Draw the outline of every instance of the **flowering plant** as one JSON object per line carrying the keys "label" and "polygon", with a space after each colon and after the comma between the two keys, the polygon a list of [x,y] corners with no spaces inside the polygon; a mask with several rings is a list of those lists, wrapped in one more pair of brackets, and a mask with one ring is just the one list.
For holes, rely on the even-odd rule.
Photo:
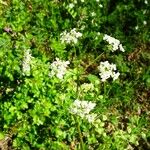
{"label": "flowering plant", "polygon": [[119,40],[112,37],[106,34],[105,34],[103,38],[103,40],[106,40],[111,46],[112,44],[112,48],[113,47],[111,51],[113,52],[117,50],[119,50],[123,52],[125,51],[122,45]]}
{"label": "flowering plant", "polygon": [[33,58],[31,54],[29,48],[27,51],[26,49],[24,56],[22,66],[22,70],[24,75],[30,75],[31,65],[32,58]]}
{"label": "flowering plant", "polygon": [[85,118],[86,119],[90,122],[92,122],[96,119],[95,118],[97,115],[93,113],[91,114],[90,115],[90,111],[92,111],[96,105],[95,103],[84,101],[83,100],[81,101],[77,99],[78,100],[75,100],[70,109],[70,112],[73,114],[80,116],[81,118]]}
{"label": "flowering plant", "polygon": [[69,61],[65,61],[67,62],[60,60],[58,59],[60,58],[56,58],[56,62],[55,60],[50,66],[51,72],[50,70],[49,76],[52,77],[56,75],[57,78],[62,79],[63,79],[64,76],[67,70],[67,66],[70,64]]}
{"label": "flowering plant", "polygon": [[[149,0],[130,1],[96,0],[69,0],[65,1],[55,0],[28,0],[24,1],[20,0],[0,0],[0,86],[0,149],[6,149],[9,145],[15,150],[72,150],[91,150],[102,149],[107,150],[116,149],[120,150],[139,149],[150,149],[149,137],[150,133],[149,106],[149,76],[150,72],[149,65],[150,60],[149,53],[149,34]],[[12,142],[6,144],[5,140],[9,136]]]}
{"label": "flowering plant", "polygon": [[60,40],[62,43],[71,44],[76,44],[78,40],[78,38],[82,37],[82,33],[76,31],[76,28],[72,29],[68,34],[67,31],[64,31],[64,32],[60,34]]}
{"label": "flowering plant", "polygon": [[113,79],[114,80],[115,80],[119,77],[120,73],[118,72],[116,72],[116,65],[115,64],[111,64],[107,61],[103,62],[100,62],[100,66],[98,66],[99,71],[100,71],[99,75],[100,75],[103,82],[107,80],[108,78],[112,77]]}

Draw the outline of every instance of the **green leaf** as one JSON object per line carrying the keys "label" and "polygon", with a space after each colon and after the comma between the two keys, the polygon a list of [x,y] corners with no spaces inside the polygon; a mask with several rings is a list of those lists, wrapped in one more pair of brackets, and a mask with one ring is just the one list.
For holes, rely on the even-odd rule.
{"label": "green leaf", "polygon": [[0,132],[0,140],[3,140],[5,136],[3,132]]}
{"label": "green leaf", "polygon": [[100,82],[99,78],[95,75],[89,74],[88,77],[87,77],[90,82],[94,84],[99,84]]}

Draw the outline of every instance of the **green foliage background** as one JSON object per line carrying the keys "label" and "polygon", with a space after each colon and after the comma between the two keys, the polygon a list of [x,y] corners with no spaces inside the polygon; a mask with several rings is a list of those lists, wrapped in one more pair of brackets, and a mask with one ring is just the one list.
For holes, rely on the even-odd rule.
{"label": "green foliage background", "polygon": [[[79,120],[85,145],[85,149],[102,149],[123,150],[130,146],[140,149],[150,149],[150,102],[149,98],[150,94],[149,90],[150,86],[150,50],[149,46],[150,42],[150,3],[146,4],[145,0],[134,0],[130,1],[122,0],[107,0],[101,0],[98,2],[95,0],[87,0],[83,2],[79,0],[75,1],[67,0],[63,1],[55,0],[8,0],[4,1],[0,1],[0,108],[0,135],[12,134],[13,144],[14,149],[28,150],[33,149],[81,149],[80,142],[76,128],[76,122],[73,116],[69,113],[68,109],[71,103],[77,98],[76,87],[86,82],[95,84],[95,90],[89,93],[82,93],[81,98],[89,100],[94,100],[97,104],[95,112],[98,113],[101,121],[98,127],[94,127],[83,120]],[[105,86],[99,79],[97,69],[99,62],[107,59],[116,63],[118,69],[121,73],[120,79],[114,82],[108,82]],[[56,57],[70,61],[71,73],[67,75],[63,81],[60,81],[56,78],[50,79],[49,74],[49,67]],[[62,44],[60,41],[60,34],[65,30],[69,31],[76,27],[83,35],[82,39],[75,46]],[[104,44],[103,37],[104,34],[112,35],[121,41],[125,48],[126,52],[124,53],[117,52],[113,55]],[[27,76],[22,75],[22,63],[24,51],[31,48],[34,62],[31,68],[31,74]],[[74,3],[74,7],[70,9],[70,3]]]}

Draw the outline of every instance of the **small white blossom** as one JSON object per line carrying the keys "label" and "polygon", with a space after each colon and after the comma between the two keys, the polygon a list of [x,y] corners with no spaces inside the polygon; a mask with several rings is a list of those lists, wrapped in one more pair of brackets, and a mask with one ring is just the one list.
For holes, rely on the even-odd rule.
{"label": "small white blossom", "polygon": [[97,114],[91,113],[93,114],[89,114],[84,117],[88,120],[89,124],[90,123],[94,122],[97,116]]}
{"label": "small white blossom", "polygon": [[100,75],[103,82],[105,82],[108,78],[112,77],[114,81],[115,80],[118,79],[118,78],[120,74],[119,72],[116,72],[116,65],[115,64],[111,64],[107,61],[103,62],[101,62],[99,67],[98,65],[99,72],[100,71],[99,75]]}
{"label": "small white blossom", "polygon": [[143,10],[143,14],[146,14],[147,12],[147,10]]}
{"label": "small white blossom", "polygon": [[76,4],[77,4],[77,0],[73,0],[73,3]]}
{"label": "small white blossom", "polygon": [[74,6],[74,4],[72,3],[71,4],[70,2],[69,7],[71,10]]}
{"label": "small white blossom", "polygon": [[75,100],[73,105],[77,107],[78,108],[80,108],[81,104],[81,100],[80,102],[77,98],[77,100]]}
{"label": "small white blossom", "polygon": [[103,5],[101,4],[98,5],[100,6],[98,7],[103,8]]}
{"label": "small white blossom", "polygon": [[135,28],[137,31],[139,28],[138,24]]}
{"label": "small white blossom", "polygon": [[120,51],[124,52],[125,51],[121,43],[119,46]]}
{"label": "small white blossom", "polygon": [[114,71],[111,76],[112,76],[113,80],[119,79],[118,78],[120,74],[119,72],[115,73]]}
{"label": "small white blossom", "polygon": [[120,51],[124,52],[125,51],[122,45],[119,40],[112,37],[106,34],[105,34],[103,38],[103,40],[107,41],[110,45],[112,45],[113,48],[112,51],[113,52],[119,49]]}
{"label": "small white blossom", "polygon": [[29,49],[25,51],[22,65],[23,75],[30,75],[31,66],[29,65],[31,65],[31,61],[33,57],[32,56],[30,52],[30,49]]}
{"label": "small white blossom", "polygon": [[94,85],[91,83],[85,83],[81,85],[81,89],[85,92],[92,91],[94,90]]}
{"label": "small white blossom", "polygon": [[92,17],[96,16],[96,14],[97,13],[93,12],[91,14]]}
{"label": "small white blossom", "polygon": [[77,101],[76,99],[72,105],[71,104],[70,111],[71,113],[79,116],[82,118],[84,118],[88,120],[89,122],[93,122],[95,119],[97,115],[93,113],[91,114],[90,115],[90,111],[92,111],[96,105],[96,103],[94,103],[86,101],[82,100],[84,101],[81,101],[77,99]]}
{"label": "small white blossom", "polygon": [[147,21],[143,21],[143,24],[146,25],[147,23]]}
{"label": "small white blossom", "polygon": [[82,37],[82,33],[76,31],[76,28],[72,29],[71,31],[67,33],[67,31],[64,31],[64,32],[60,34],[60,39],[62,43],[71,44],[72,43],[76,44],[78,42],[78,38]]}
{"label": "small white blossom", "polygon": [[99,32],[97,32],[98,37],[100,35],[102,34]]}
{"label": "small white blossom", "polygon": [[146,4],[148,4],[148,1],[146,0],[143,2]]}
{"label": "small white blossom", "polygon": [[82,25],[80,29],[80,30],[84,30],[86,26],[84,25]]}
{"label": "small white blossom", "polygon": [[53,62],[50,67],[51,71],[49,75],[51,77],[55,76],[60,79],[64,79],[63,78],[67,70],[67,68],[70,63],[69,61],[63,61],[58,58],[55,59],[57,60]]}

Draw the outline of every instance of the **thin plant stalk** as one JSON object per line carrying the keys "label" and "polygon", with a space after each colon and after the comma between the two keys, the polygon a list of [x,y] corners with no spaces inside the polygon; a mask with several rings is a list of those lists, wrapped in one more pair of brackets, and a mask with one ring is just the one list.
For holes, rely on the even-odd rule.
{"label": "thin plant stalk", "polygon": [[[82,134],[80,127],[80,123],[79,122],[78,117],[75,116],[75,120],[77,124],[77,128],[80,140],[80,142],[81,150],[84,150],[84,144]],[[79,98],[79,71],[77,70],[77,84],[76,93],[76,97]],[[79,63],[76,65],[78,65],[77,69],[79,68]]]}
{"label": "thin plant stalk", "polygon": [[75,119],[77,124],[77,128],[80,140],[80,142],[81,150],[84,150],[84,144],[82,134],[80,127],[80,124],[78,119],[75,115]]}
{"label": "thin plant stalk", "polygon": [[104,100],[106,97],[107,93],[106,86],[106,82],[104,82]]}
{"label": "thin plant stalk", "polygon": [[87,70],[87,68],[97,61],[104,53],[105,52],[102,53],[99,55],[87,66],[86,67],[84,70]]}

